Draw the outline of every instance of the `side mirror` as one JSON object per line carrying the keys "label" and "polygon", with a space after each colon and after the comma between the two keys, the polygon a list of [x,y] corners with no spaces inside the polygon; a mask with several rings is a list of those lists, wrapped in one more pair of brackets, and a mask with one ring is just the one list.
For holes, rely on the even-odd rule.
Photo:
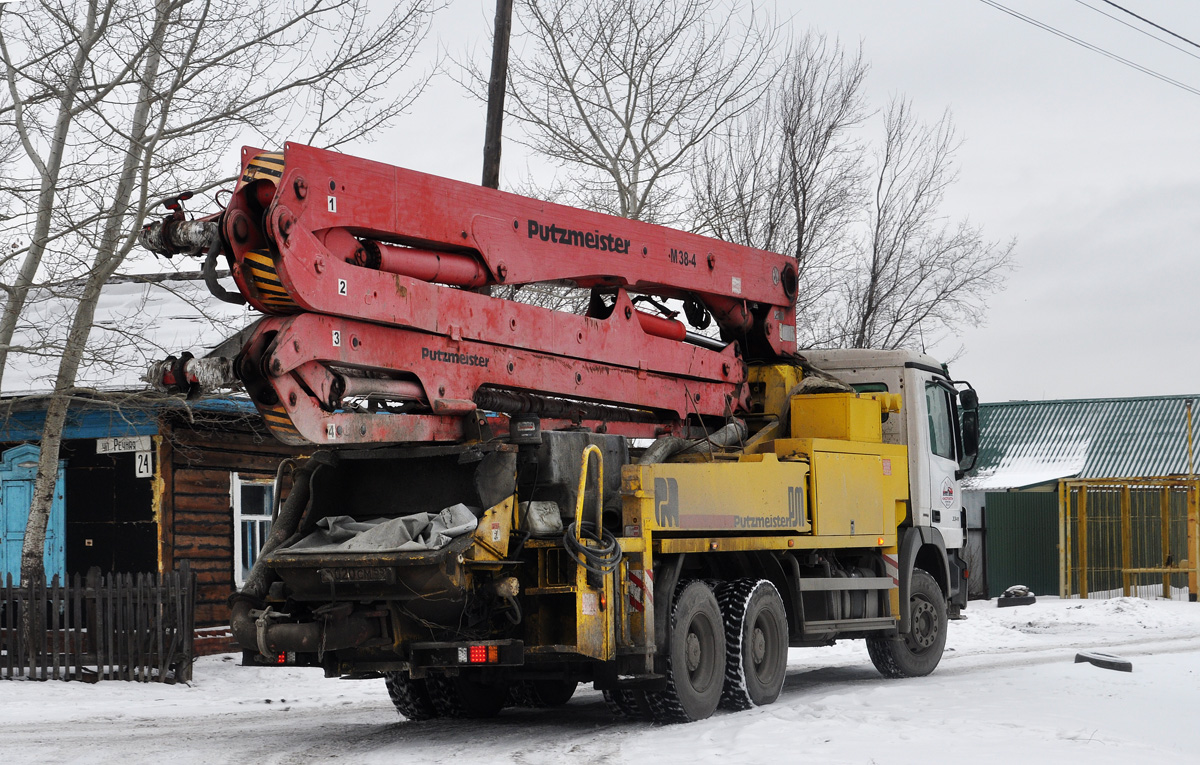
{"label": "side mirror", "polygon": [[959,404],[962,454],[959,463],[959,468],[956,473],[959,479],[968,471],[974,468],[978,456],[980,432],[979,423],[979,402],[977,393],[969,382],[955,382],[955,385],[963,385],[967,387],[957,392]]}
{"label": "side mirror", "polygon": [[960,405],[963,410],[977,410],[979,406],[977,392],[973,389],[969,388],[959,392],[959,401]]}

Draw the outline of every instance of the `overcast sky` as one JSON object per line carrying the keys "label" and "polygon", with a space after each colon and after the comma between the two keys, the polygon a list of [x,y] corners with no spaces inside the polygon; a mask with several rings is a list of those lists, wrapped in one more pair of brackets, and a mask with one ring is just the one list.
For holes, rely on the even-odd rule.
{"label": "overcast sky", "polygon": [[[946,214],[980,223],[990,239],[1017,238],[1016,265],[1006,291],[992,298],[986,327],[969,330],[928,350],[944,358],[962,349],[953,372],[975,383],[984,401],[1200,393],[1200,345],[1195,336],[1200,310],[1200,272],[1196,262],[1200,233],[1200,96],[1133,70],[975,0],[780,0],[776,10],[799,32],[810,27],[862,47],[872,68],[866,89],[870,102],[882,106],[891,94],[904,94],[931,121],[949,108],[965,141],[958,155],[961,177],[947,199]],[[412,112],[386,138],[353,151],[418,170],[479,182],[484,108],[447,79],[436,79]],[[1090,5],[1146,29],[1141,23],[1099,0],[999,0],[1000,4],[1200,90],[1200,49],[1174,39],[1182,53],[1092,11]],[[493,0],[453,0],[434,30],[452,56],[485,52]],[[1195,0],[1121,0],[1120,5],[1200,43],[1200,3]],[[521,146],[505,142],[502,175],[510,183],[519,179],[530,163]]]}

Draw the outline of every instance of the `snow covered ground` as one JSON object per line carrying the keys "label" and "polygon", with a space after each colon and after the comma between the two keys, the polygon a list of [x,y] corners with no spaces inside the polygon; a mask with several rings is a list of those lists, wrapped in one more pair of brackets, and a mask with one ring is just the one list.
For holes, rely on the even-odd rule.
{"label": "snow covered ground", "polygon": [[[946,656],[937,671],[927,678],[887,681],[874,672],[861,642],[851,641],[829,648],[791,650],[789,678],[776,704],[736,714],[722,712],[703,722],[665,727],[614,719],[597,691],[584,687],[563,710],[507,709],[497,720],[409,723],[396,716],[381,681],[326,681],[318,670],[242,668],[231,655],[201,658],[191,687],[122,683],[0,682],[0,763],[155,763],[290,763],[329,760],[357,763],[434,762],[540,764],[629,762],[670,763],[971,763],[1200,763],[1200,743],[1194,733],[1200,713],[1200,604],[1130,599],[1075,601],[1041,597],[1033,606],[997,609],[994,602],[972,602],[968,620],[951,623]],[[1074,663],[1075,652],[1091,648],[1132,659],[1132,674]]]}

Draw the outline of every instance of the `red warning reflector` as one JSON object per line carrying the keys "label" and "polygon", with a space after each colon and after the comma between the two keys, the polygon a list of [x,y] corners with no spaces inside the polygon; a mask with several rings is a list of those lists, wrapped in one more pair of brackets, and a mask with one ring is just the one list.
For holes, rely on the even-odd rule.
{"label": "red warning reflector", "polygon": [[282,665],[286,664],[287,658],[287,652],[280,652],[277,657],[277,664]]}
{"label": "red warning reflector", "polygon": [[470,663],[486,663],[488,660],[488,646],[480,645],[473,645],[469,647],[469,659]]}

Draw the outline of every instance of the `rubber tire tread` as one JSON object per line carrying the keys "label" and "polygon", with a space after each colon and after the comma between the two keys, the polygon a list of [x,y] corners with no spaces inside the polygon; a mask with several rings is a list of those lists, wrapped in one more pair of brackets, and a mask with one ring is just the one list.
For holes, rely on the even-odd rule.
{"label": "rubber tire tread", "polygon": [[654,717],[645,692],[636,690],[624,689],[603,690],[603,695],[606,705],[614,715],[627,718],[636,721],[653,721]]}
{"label": "rubber tire tread", "polygon": [[[786,674],[788,637],[785,607],[777,589],[769,580],[745,578],[722,583],[715,591],[725,625],[726,656],[725,681],[719,708],[734,711],[740,711],[773,703],[779,696]],[[773,637],[782,648],[782,663],[778,668],[778,683],[769,688],[750,688],[748,681],[743,650],[747,612],[753,613],[758,607],[772,607],[783,631]],[[755,599],[768,602],[752,604]]]}
{"label": "rubber tire tread", "polygon": [[1132,662],[1126,659],[1110,654],[1098,652],[1078,652],[1075,657],[1075,663],[1081,663],[1085,662],[1098,667],[1117,671],[1132,672]]}
{"label": "rubber tire tread", "polygon": [[432,703],[441,716],[455,718],[482,719],[496,716],[508,702],[509,693],[507,688],[476,683],[462,678],[431,674],[426,678],[426,683]]}
{"label": "rubber tire tread", "polygon": [[1011,596],[998,598],[996,604],[998,608],[1031,605],[1036,603],[1036,596],[1032,595],[1026,596]]}
{"label": "rubber tire tread", "polygon": [[930,574],[922,569],[914,568],[910,588],[910,603],[917,595],[921,595],[933,605],[937,616],[939,633],[936,639],[937,647],[922,654],[913,653],[905,637],[867,637],[866,642],[869,656],[877,670],[885,677],[894,679],[925,676],[931,673],[938,664],[944,651],[948,622],[947,606],[941,588]]}
{"label": "rubber tire tread", "polygon": [[[723,688],[723,660],[725,655],[724,633],[719,605],[709,583],[701,580],[691,580],[679,584],[675,591],[672,604],[670,637],[665,664],[665,686],[661,691],[646,692],[646,700],[655,721],[663,724],[688,722],[708,718],[717,708]],[[679,642],[680,628],[689,626],[680,622],[705,613],[713,623],[713,637],[715,644],[712,656],[704,655],[707,660],[720,661],[722,666],[714,668],[720,679],[703,697],[683,698],[694,693],[690,688],[680,686],[673,671],[677,650],[682,650]]]}
{"label": "rubber tire tread", "polygon": [[385,684],[390,697],[399,714],[408,720],[416,722],[439,718],[440,715],[430,696],[430,692],[424,679],[413,679],[405,671],[385,672]]}
{"label": "rubber tire tread", "polygon": [[577,681],[547,680],[524,680],[513,683],[510,687],[508,705],[530,708],[553,708],[560,707],[568,703],[573,696],[578,686]]}

